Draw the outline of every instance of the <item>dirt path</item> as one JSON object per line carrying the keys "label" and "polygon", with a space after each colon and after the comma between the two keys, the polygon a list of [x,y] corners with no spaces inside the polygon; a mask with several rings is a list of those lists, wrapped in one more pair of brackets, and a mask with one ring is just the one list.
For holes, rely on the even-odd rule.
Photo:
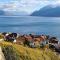
{"label": "dirt path", "polygon": [[0,48],[0,60],[5,60],[4,54],[3,53],[1,47]]}

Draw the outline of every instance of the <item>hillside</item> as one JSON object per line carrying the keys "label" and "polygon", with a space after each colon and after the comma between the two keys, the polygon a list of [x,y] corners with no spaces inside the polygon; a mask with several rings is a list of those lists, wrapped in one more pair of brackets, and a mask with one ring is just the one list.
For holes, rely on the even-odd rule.
{"label": "hillside", "polygon": [[39,10],[32,13],[31,16],[39,16],[52,17],[60,17],[60,7],[59,6],[55,7],[50,6],[46,6],[44,7]]}
{"label": "hillside", "polygon": [[60,60],[60,59],[56,54],[55,56],[55,52],[53,52],[49,49],[44,49],[32,48],[34,49],[27,47],[25,47],[21,45],[14,44],[7,42],[2,42],[4,43],[0,43],[0,45],[2,48],[2,50],[5,56],[6,60]]}

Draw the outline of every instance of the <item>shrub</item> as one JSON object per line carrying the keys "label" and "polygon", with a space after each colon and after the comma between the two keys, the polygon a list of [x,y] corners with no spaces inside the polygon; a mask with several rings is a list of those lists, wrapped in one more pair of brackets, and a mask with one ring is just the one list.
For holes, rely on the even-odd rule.
{"label": "shrub", "polygon": [[11,46],[7,45],[9,46],[2,46],[2,50],[6,59],[7,60],[19,60],[19,55],[18,55],[16,50],[15,52],[15,49]]}
{"label": "shrub", "polygon": [[26,46],[27,45],[28,47],[30,42],[27,40],[24,41],[24,46]]}

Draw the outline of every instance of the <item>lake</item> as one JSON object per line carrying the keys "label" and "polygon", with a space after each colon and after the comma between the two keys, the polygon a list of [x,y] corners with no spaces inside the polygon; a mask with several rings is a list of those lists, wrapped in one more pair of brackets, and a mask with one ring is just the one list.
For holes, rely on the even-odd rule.
{"label": "lake", "polygon": [[55,36],[60,37],[60,17],[40,17],[26,16],[1,16],[0,19],[0,32],[15,32],[25,34],[33,33],[38,34],[44,34],[51,35]]}

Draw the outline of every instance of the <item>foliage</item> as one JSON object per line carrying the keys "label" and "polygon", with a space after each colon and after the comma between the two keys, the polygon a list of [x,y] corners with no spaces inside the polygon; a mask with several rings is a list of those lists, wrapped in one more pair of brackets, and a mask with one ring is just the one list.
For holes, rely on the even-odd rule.
{"label": "foliage", "polygon": [[6,59],[7,60],[19,60],[19,56],[17,52],[13,46],[8,44],[2,44],[1,47],[2,45],[2,50]]}
{"label": "foliage", "polygon": [[27,39],[26,41],[25,39],[24,44],[25,45],[29,46],[29,42],[30,43]]}
{"label": "foliage", "polygon": [[60,60],[60,57],[59,59],[58,55],[54,54],[56,53],[54,52],[49,49],[44,49],[32,48],[34,49],[27,47],[25,47],[21,45],[14,44],[7,42],[2,42],[4,43],[0,43],[0,47],[1,46],[5,56],[6,58],[7,56],[8,60],[10,59],[11,60]]}
{"label": "foliage", "polygon": [[4,36],[0,34],[0,39],[4,38]]}

